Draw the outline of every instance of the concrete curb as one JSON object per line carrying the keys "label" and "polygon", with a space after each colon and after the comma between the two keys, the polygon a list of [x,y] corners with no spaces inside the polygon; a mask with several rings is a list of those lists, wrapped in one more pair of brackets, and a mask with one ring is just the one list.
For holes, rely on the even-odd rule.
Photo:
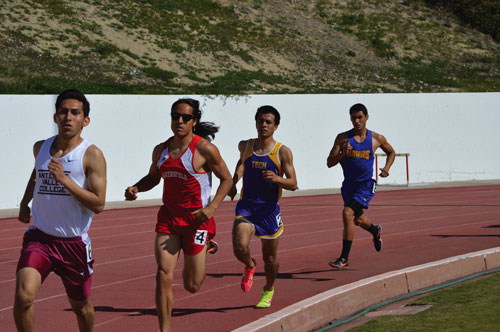
{"label": "concrete curb", "polygon": [[291,332],[301,332],[308,331],[322,327],[332,321],[340,319],[370,306],[411,292],[440,284],[476,273],[492,270],[500,267],[500,247],[490,249],[449,258],[438,261],[390,272],[365,279],[324,292],[302,301],[232,331],[235,332],[280,332],[284,331]]}

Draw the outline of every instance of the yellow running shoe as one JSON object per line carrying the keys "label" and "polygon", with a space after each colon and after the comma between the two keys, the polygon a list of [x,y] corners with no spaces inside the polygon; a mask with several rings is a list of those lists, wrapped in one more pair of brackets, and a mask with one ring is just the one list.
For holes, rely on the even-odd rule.
{"label": "yellow running shoe", "polygon": [[272,299],[274,294],[274,287],[273,290],[269,291],[265,291],[263,288],[262,296],[261,300],[259,302],[255,307],[256,308],[267,308],[271,306]]}

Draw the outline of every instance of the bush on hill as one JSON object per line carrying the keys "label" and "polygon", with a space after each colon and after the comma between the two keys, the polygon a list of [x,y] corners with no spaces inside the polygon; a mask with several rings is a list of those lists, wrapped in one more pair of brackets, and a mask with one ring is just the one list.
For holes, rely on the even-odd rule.
{"label": "bush on hill", "polygon": [[432,5],[440,5],[450,9],[459,17],[464,21],[480,31],[491,35],[496,40],[500,41],[500,1],[496,0],[425,0]]}

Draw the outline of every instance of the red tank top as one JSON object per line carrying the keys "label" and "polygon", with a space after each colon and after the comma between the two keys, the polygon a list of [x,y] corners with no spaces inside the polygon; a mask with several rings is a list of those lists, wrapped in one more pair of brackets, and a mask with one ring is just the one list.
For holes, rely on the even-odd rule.
{"label": "red tank top", "polygon": [[163,150],[158,161],[157,165],[164,180],[163,203],[170,215],[175,216],[182,216],[189,215],[196,210],[206,206],[210,203],[210,198],[212,183],[211,176],[211,172],[196,172],[193,165],[193,159],[198,142],[204,138],[195,135],[185,152],[178,158],[172,158],[169,152],[169,147],[172,137],[165,142],[163,146]]}

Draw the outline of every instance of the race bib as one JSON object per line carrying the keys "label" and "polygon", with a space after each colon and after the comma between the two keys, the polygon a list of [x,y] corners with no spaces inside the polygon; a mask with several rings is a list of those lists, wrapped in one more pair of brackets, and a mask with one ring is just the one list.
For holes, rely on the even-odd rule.
{"label": "race bib", "polygon": [[92,253],[91,245],[90,243],[84,247],[86,248],[87,263],[89,263],[93,260]]}
{"label": "race bib", "polygon": [[197,230],[196,233],[194,240],[194,244],[200,245],[204,245],[206,244],[208,231],[206,230]]}
{"label": "race bib", "polygon": [[282,225],[282,221],[281,214],[279,214],[276,216],[276,220],[278,228],[280,228]]}

